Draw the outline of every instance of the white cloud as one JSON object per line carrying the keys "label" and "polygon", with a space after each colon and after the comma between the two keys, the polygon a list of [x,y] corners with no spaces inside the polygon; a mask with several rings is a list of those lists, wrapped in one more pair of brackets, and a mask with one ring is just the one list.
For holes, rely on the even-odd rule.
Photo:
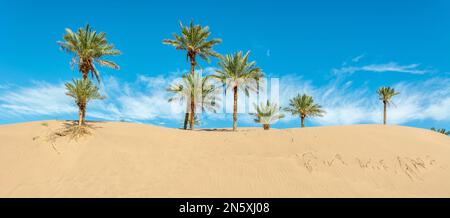
{"label": "white cloud", "polygon": [[[155,120],[159,118],[177,120],[184,118],[179,114],[184,112],[184,105],[178,104],[170,104],[166,101],[170,95],[166,90],[170,83],[179,78],[180,72],[150,77],[139,74],[135,82],[122,82],[114,77],[105,77],[101,85],[101,90],[108,98],[102,101],[94,101],[88,105],[88,117],[107,120],[122,120],[138,122]],[[289,74],[280,78],[280,103],[283,107],[287,105],[290,99],[298,94],[304,93],[314,96],[317,103],[321,104],[326,112],[325,117],[311,118],[312,122],[322,125],[336,125],[366,123],[380,123],[382,119],[382,106],[377,97],[375,91],[362,84],[356,87],[353,81],[338,79],[322,86],[315,86],[312,81],[306,80],[296,74]],[[395,105],[388,109],[388,122],[399,124],[423,120],[450,121],[450,78],[436,78],[422,81],[398,83],[391,85],[402,94],[393,98]],[[0,90],[0,115],[2,119],[17,116],[66,115],[76,117],[77,109],[72,99],[65,95],[65,88],[63,83],[57,84],[51,84],[43,82],[35,82],[29,87],[13,87]],[[229,119],[225,114],[209,114],[204,122],[211,121]],[[240,123],[253,123],[252,117],[239,114]],[[288,116],[280,122],[299,122],[298,117]],[[203,73],[212,73],[216,68],[205,68]],[[411,66],[406,69],[411,69],[415,66]]]}
{"label": "white cloud", "polygon": [[[185,106],[177,103],[167,103],[171,94],[165,90],[173,82],[181,79],[181,75],[187,71],[182,72],[174,72],[162,75],[152,76],[138,75],[136,81],[132,82],[122,82],[115,77],[105,77],[100,85],[100,90],[107,98],[101,101],[93,101],[88,104],[87,117],[92,118],[108,120],[117,120],[136,121],[153,120],[158,118],[178,120],[183,117],[178,115],[184,112]],[[71,98],[65,95],[66,90],[63,83],[55,84],[51,84],[44,82],[35,82],[29,87],[1,86],[0,93],[0,117],[19,116],[66,115],[75,117],[78,109]],[[215,68],[208,67],[197,71],[203,74],[210,74],[214,72]]]}
{"label": "white cloud", "polygon": [[15,90],[6,90],[1,93],[0,98],[0,116],[8,117],[9,116],[36,115],[54,115],[72,113],[76,111],[75,105],[72,102],[65,94],[65,89],[64,84],[54,85],[43,82],[35,82],[31,87],[23,88],[18,88]]}
{"label": "white cloud", "polygon": [[352,74],[356,72],[375,72],[379,73],[386,72],[396,72],[400,73],[419,74],[419,75],[424,74],[431,72],[430,70],[420,69],[419,68],[420,64],[400,65],[395,62],[389,62],[391,63],[380,64],[376,64],[361,66],[354,66],[344,67],[331,70],[335,74]]}
{"label": "white cloud", "polygon": [[[378,123],[382,122],[382,104],[378,99],[375,90],[370,90],[364,85],[357,87],[352,87],[352,81],[342,81],[338,80],[322,87],[312,87],[311,82],[307,81],[287,79],[280,79],[284,82],[279,86],[286,90],[295,90],[297,87],[298,93],[305,93],[313,96],[317,103],[323,106],[326,114],[322,117],[311,118],[312,121],[321,125],[340,125],[364,123]],[[450,120],[450,86],[448,86],[450,79],[442,79],[436,78],[423,81],[411,82],[400,82],[392,86],[402,94],[393,98],[394,105],[388,108],[388,122],[396,124],[403,124],[408,122],[431,119],[429,120],[443,121]],[[282,95],[282,102],[287,102],[296,92],[289,91],[289,94]],[[290,121],[299,117],[294,117],[288,116],[286,121]]]}
{"label": "white cloud", "polygon": [[[168,94],[165,90],[172,78],[162,79],[162,77],[148,77],[140,76],[137,82],[132,84],[119,82],[113,77],[106,78],[101,85],[101,92],[108,97],[102,101],[91,101],[88,106],[87,117],[110,120],[151,120],[157,118],[175,118],[176,114],[172,113],[172,106],[167,102]],[[66,90],[63,84],[50,84],[42,82],[37,82],[30,87],[2,92],[0,96],[0,112],[1,116],[28,116],[51,115],[67,115],[76,114],[77,109],[72,99],[65,95]]]}

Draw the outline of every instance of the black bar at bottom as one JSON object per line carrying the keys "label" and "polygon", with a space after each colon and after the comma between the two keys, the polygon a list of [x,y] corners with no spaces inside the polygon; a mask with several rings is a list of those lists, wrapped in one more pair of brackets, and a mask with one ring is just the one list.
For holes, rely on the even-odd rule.
{"label": "black bar at bottom", "polygon": [[30,199],[21,198],[17,199],[0,199],[0,212],[12,212],[16,215],[23,213],[66,216],[105,215],[109,214],[127,217],[134,216],[149,217],[153,215],[174,216],[190,216],[194,217],[205,216],[237,216],[270,217],[284,215],[294,215],[298,217],[309,215],[319,216],[328,215],[353,215],[365,217],[371,215],[399,215],[403,216],[408,213],[416,215],[422,213],[428,217],[432,213],[446,210],[450,205],[449,199],[278,199],[246,198],[238,199],[232,198],[218,199],[182,198],[160,199],[155,198],[145,199],[107,199],[95,198],[83,199],[79,198],[73,199],[43,199]]}

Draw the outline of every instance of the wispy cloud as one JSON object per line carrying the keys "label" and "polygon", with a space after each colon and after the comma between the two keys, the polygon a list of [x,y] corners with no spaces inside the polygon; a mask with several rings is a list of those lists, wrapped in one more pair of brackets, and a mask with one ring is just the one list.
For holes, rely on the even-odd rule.
{"label": "wispy cloud", "polygon": [[[102,101],[94,101],[88,105],[88,117],[97,119],[110,120],[124,120],[138,122],[154,121],[161,124],[161,119],[180,121],[183,117],[179,115],[184,112],[184,104],[173,104],[166,102],[170,95],[166,90],[170,83],[179,79],[180,72],[167,74],[155,76],[138,75],[136,80],[131,82],[124,82],[115,77],[105,77],[102,83],[101,92],[108,97]],[[286,106],[291,98],[298,94],[306,93],[313,96],[326,112],[325,116],[309,119],[314,123],[320,125],[337,125],[367,123],[380,123],[382,119],[382,106],[377,97],[375,91],[363,83],[355,83],[345,77],[335,80],[323,85],[316,85],[311,81],[298,76],[298,74],[288,74],[280,78],[279,91],[280,105]],[[402,124],[410,122],[426,120],[445,121],[450,121],[450,78],[433,78],[419,81],[399,82],[391,85],[402,94],[393,98],[395,105],[389,108],[388,119],[390,123]],[[36,82],[28,87],[11,86],[11,88],[0,89],[0,118],[4,120],[13,117],[28,117],[57,116],[62,115],[76,118],[77,109],[72,99],[65,95],[65,88],[63,83],[51,84],[44,82]],[[221,121],[231,118],[224,114],[207,114],[203,123]],[[240,113],[239,122],[248,124],[253,123],[253,119],[249,116]],[[288,116],[280,122],[288,126],[290,122],[298,122],[298,117]],[[207,68],[205,73],[211,73],[215,68]],[[232,103],[228,100],[227,105]]]}
{"label": "wispy cloud", "polygon": [[[298,87],[304,87],[296,92],[305,93],[314,97],[317,103],[321,104],[326,112],[325,116],[310,119],[315,123],[321,125],[341,125],[365,123],[380,123],[382,120],[382,106],[374,90],[369,89],[365,84],[354,88],[352,81],[338,80],[324,86],[316,87],[312,86],[310,81],[283,79],[280,86],[287,90],[292,90]],[[402,94],[393,97],[394,106],[390,107],[388,115],[389,122],[397,124],[402,124],[415,121],[428,120],[443,121],[450,120],[450,86],[448,86],[450,79],[446,78],[435,78],[424,81],[410,82],[402,82],[394,84],[392,86]],[[281,95],[283,103],[296,94],[291,92],[285,95]],[[290,121],[299,118],[288,116],[286,121]]]}
{"label": "wispy cloud", "polygon": [[356,72],[374,72],[378,73],[387,72],[396,72],[401,73],[416,74],[420,75],[432,72],[431,70],[424,69],[420,69],[420,64],[401,65],[395,62],[388,62],[390,63],[380,64],[376,64],[361,66],[348,66],[340,68],[336,68],[331,71],[335,74],[352,74]]}
{"label": "wispy cloud", "polygon": [[[124,82],[115,77],[105,77],[100,85],[100,90],[107,98],[101,101],[92,101],[88,106],[87,117],[91,118],[107,120],[123,120],[139,122],[142,121],[150,121],[158,119],[167,119],[178,120],[181,116],[178,115],[184,112],[185,106],[178,103],[170,103],[167,101],[171,95],[165,90],[172,83],[180,79],[180,75],[188,71],[183,71],[154,76],[138,75],[134,82]],[[59,116],[65,115],[69,117],[73,114],[75,118],[78,109],[71,98],[65,95],[65,88],[64,83],[52,84],[44,82],[36,82],[28,87],[16,87],[0,89],[0,117],[4,119],[14,117]],[[203,74],[211,74],[216,68],[206,68],[200,71]]]}
{"label": "wispy cloud", "polygon": [[12,116],[35,115],[56,115],[76,112],[76,108],[72,105],[72,101],[65,95],[65,89],[63,84],[54,85],[43,82],[36,82],[30,87],[19,87],[14,90],[7,89],[2,91],[0,95],[0,116],[7,117]]}
{"label": "wispy cloud", "polygon": [[352,57],[352,62],[358,63],[356,62],[358,62],[363,58],[365,57],[365,54],[360,54],[362,55],[357,56],[353,58]]}

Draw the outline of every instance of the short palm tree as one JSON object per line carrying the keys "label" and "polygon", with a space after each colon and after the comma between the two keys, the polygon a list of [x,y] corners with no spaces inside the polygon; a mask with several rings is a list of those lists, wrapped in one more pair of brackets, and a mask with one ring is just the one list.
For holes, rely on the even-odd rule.
{"label": "short palm tree", "polygon": [[[195,68],[198,64],[197,59],[197,55],[205,61],[210,62],[210,57],[221,57],[218,53],[213,50],[213,46],[217,44],[221,43],[221,39],[216,39],[208,40],[210,33],[208,26],[204,27],[198,25],[194,25],[192,20],[189,26],[184,26],[180,21],[181,35],[174,33],[173,34],[174,39],[167,39],[163,40],[163,44],[172,45],[178,50],[182,50],[186,51],[186,56],[190,63],[190,74],[194,76]],[[192,100],[189,105],[186,106],[186,108],[194,108],[195,103]],[[189,116],[185,116],[185,122],[186,124]],[[191,120],[190,124],[191,128],[194,123]],[[194,111],[190,112],[195,116]]]}
{"label": "short palm tree", "polygon": [[87,106],[88,102],[92,100],[101,100],[106,98],[99,93],[99,88],[93,84],[90,80],[86,79],[76,80],[74,79],[72,83],[66,83],[65,85],[67,90],[66,94],[74,99],[76,104],[79,109],[79,119],[78,126],[84,125]]}
{"label": "short palm tree", "polygon": [[171,84],[167,91],[174,93],[175,95],[167,101],[171,102],[175,101],[186,102],[189,107],[189,102],[194,102],[193,106],[187,109],[185,114],[184,129],[187,129],[187,122],[190,121],[190,128],[193,129],[195,124],[198,119],[195,113],[195,109],[198,105],[204,110],[216,112],[218,105],[219,98],[217,96],[217,91],[216,87],[212,84],[209,76],[201,77],[199,73],[193,75],[189,74],[184,75],[181,82],[177,83]]}
{"label": "short palm tree", "polygon": [[233,130],[235,131],[237,128],[237,110],[238,90],[243,89],[248,96],[250,91],[257,91],[258,84],[258,80],[263,76],[261,68],[256,67],[256,61],[248,62],[248,57],[251,52],[247,52],[244,56],[242,52],[238,52],[233,54],[224,56],[220,58],[219,67],[222,69],[216,70],[216,74],[212,76],[222,82],[225,86],[225,91],[230,87],[233,91],[234,96],[233,119]]}
{"label": "short palm tree", "polygon": [[263,129],[265,130],[269,130],[270,128],[270,124],[277,121],[278,120],[284,118],[284,114],[280,113],[281,108],[276,104],[268,102],[267,100],[266,104],[262,103],[259,105],[254,104],[255,110],[256,108],[256,113],[251,113],[251,115],[255,116],[255,122],[260,123],[263,125]]}
{"label": "short palm tree", "polygon": [[122,53],[118,50],[114,49],[114,45],[108,43],[106,39],[106,34],[102,32],[98,33],[91,28],[89,24],[84,28],[79,28],[76,33],[67,28],[64,37],[64,41],[58,43],[62,49],[70,54],[74,54],[71,62],[72,66],[78,63],[78,69],[82,74],[82,79],[87,79],[89,73],[99,81],[100,81],[100,74],[95,65],[95,63],[118,70],[119,66],[115,62],[103,59],[106,56],[116,56]]}
{"label": "short palm tree", "polygon": [[432,126],[431,130],[445,135],[450,135],[450,131],[448,131],[445,129],[437,129],[433,127]]}
{"label": "short palm tree", "polygon": [[305,127],[305,123],[304,122],[306,117],[312,117],[317,116],[321,117],[326,112],[321,109],[321,105],[314,103],[313,97],[305,94],[301,95],[300,94],[290,100],[289,106],[285,108],[285,111],[289,112],[293,115],[299,115],[301,119],[301,128]]}
{"label": "short palm tree", "polygon": [[377,90],[377,92],[379,99],[383,102],[384,106],[384,113],[383,122],[385,126],[387,122],[387,106],[391,104],[391,98],[399,94],[399,92],[396,92],[393,88],[387,87],[382,87]]}

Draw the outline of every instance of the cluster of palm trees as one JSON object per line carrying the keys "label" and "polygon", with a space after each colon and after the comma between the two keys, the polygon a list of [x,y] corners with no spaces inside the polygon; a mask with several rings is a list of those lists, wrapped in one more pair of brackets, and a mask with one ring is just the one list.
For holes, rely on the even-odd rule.
{"label": "cluster of palm trees", "polygon": [[[211,85],[211,78],[221,82],[226,90],[231,89],[233,92],[233,130],[237,130],[237,108],[238,96],[239,90],[243,90],[247,96],[251,92],[258,92],[259,88],[259,81],[264,75],[261,68],[257,67],[255,61],[248,61],[250,52],[244,53],[241,51],[223,56],[213,50],[213,46],[222,42],[222,39],[217,39],[207,40],[210,35],[209,26],[203,27],[195,24],[191,21],[190,26],[184,26],[180,21],[181,34],[173,34],[174,39],[167,39],[163,40],[163,44],[172,45],[178,50],[182,50],[186,52],[186,56],[190,63],[190,74],[182,75],[183,79],[181,83],[172,84],[167,91],[174,93],[175,97],[169,99],[169,103],[175,100],[185,102],[186,108],[184,123],[185,130],[189,121],[190,130],[194,129],[195,121],[197,118],[195,108],[200,104],[203,110],[205,105],[211,110],[215,112],[218,98],[217,98],[214,85]],[[305,127],[305,121],[306,117],[322,116],[325,112],[319,104],[314,103],[313,97],[305,94],[297,96],[290,100],[289,106],[283,110],[289,112],[294,116],[299,115],[301,122],[301,127]],[[264,129],[270,129],[270,124],[284,117],[284,115],[280,113],[282,109],[276,104],[267,101],[265,104],[255,105],[256,113],[251,113],[255,118],[255,122],[262,124]],[[194,72],[198,65],[196,59],[198,55],[204,60],[210,63],[210,57],[219,58],[218,64],[219,68],[214,74],[202,77]],[[384,105],[384,124],[386,124],[387,118],[387,107],[391,102],[392,97],[399,94],[393,88],[387,87],[383,87],[378,90],[379,96]]]}
{"label": "cluster of palm trees", "polygon": [[450,131],[448,131],[445,129],[437,129],[433,127],[429,130],[431,130],[438,133],[446,135],[450,135]]}
{"label": "cluster of palm trees", "polygon": [[[199,118],[196,114],[197,107],[214,112],[218,109],[218,90],[213,81],[220,82],[225,89],[225,93],[229,89],[233,91],[233,130],[237,130],[237,122],[238,94],[241,89],[247,96],[251,92],[259,92],[259,81],[264,75],[261,68],[257,67],[255,61],[249,61],[250,52],[245,53],[241,51],[222,56],[213,50],[214,46],[222,42],[222,39],[208,39],[211,34],[207,26],[196,25],[192,22],[187,27],[180,22],[181,34],[173,34],[174,39],[163,40],[164,44],[173,46],[178,50],[186,51],[186,57],[190,64],[190,72],[183,75],[181,82],[173,83],[167,90],[175,95],[167,101],[180,101],[186,104],[186,108],[183,128],[187,130],[188,122],[191,130],[199,122]],[[72,97],[79,109],[79,126],[84,125],[87,105],[91,100],[100,100],[106,98],[99,93],[99,88],[91,80],[95,79],[100,84],[100,74],[95,64],[119,70],[119,66],[112,61],[104,59],[104,57],[120,55],[122,53],[106,40],[106,34],[102,32],[96,32],[87,24],[85,28],[81,28],[74,32],[70,29],[66,29],[66,33],[63,37],[64,41],[58,42],[60,48],[73,56],[71,63],[73,68],[76,64],[82,76],[81,79],[75,79],[70,83],[66,83],[66,95]],[[305,119],[309,117],[322,116],[325,112],[319,104],[315,103],[312,96],[300,94],[290,100],[288,107],[283,109],[276,104],[269,101],[254,106],[257,113],[251,113],[255,118],[255,122],[262,124],[264,129],[269,130],[272,123],[284,117],[281,111],[289,112],[294,116],[299,116],[301,120],[301,127],[305,127]],[[215,70],[214,74],[202,76],[196,72],[196,68],[200,67],[197,58],[199,57],[209,63],[211,58],[218,58],[219,69]],[[381,87],[377,92],[384,105],[384,124],[386,124],[387,107],[392,103],[391,98],[399,93],[389,87]]]}

